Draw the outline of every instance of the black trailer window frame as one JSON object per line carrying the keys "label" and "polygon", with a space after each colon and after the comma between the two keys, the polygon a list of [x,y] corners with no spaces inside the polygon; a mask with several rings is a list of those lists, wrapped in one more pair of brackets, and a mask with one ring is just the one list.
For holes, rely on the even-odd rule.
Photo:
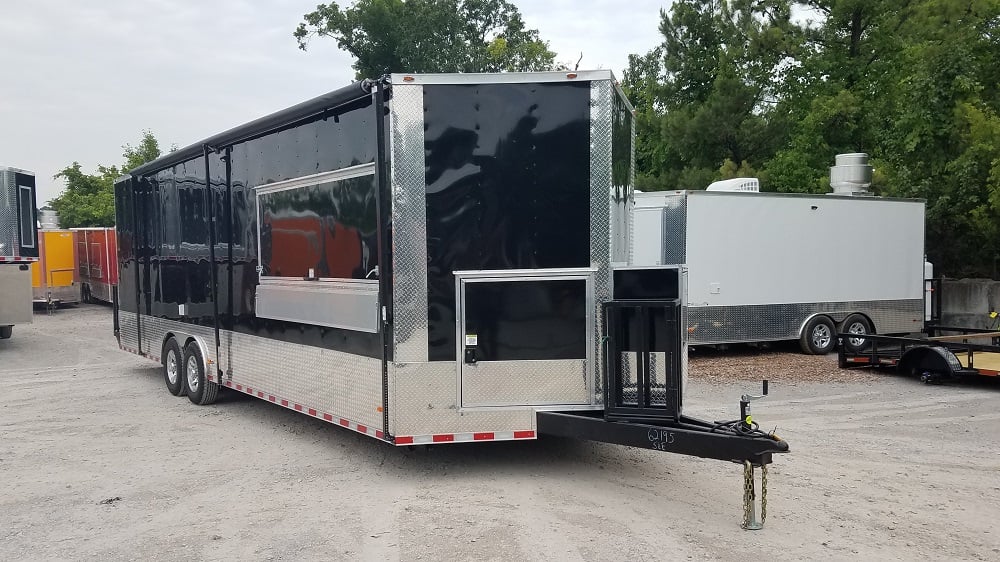
{"label": "black trailer window frame", "polygon": [[260,283],[299,283],[332,282],[365,285],[377,285],[379,272],[377,244],[370,249],[368,255],[370,267],[366,266],[353,277],[337,276],[323,276],[316,274],[312,276],[296,271],[297,275],[273,275],[269,270],[270,260],[264,256],[264,244],[265,214],[267,207],[266,199],[275,194],[299,190],[332,188],[332,186],[356,179],[371,178],[371,201],[370,216],[364,217],[370,222],[373,236],[378,222],[376,207],[374,203],[377,193],[377,186],[374,163],[369,163],[259,186],[254,189],[255,193],[257,216],[257,244],[259,255],[258,276]]}
{"label": "black trailer window frame", "polygon": [[36,227],[34,217],[34,203],[33,188],[25,185],[19,185],[17,190],[18,196],[19,230],[19,239],[21,247],[30,248],[35,248],[36,244]]}

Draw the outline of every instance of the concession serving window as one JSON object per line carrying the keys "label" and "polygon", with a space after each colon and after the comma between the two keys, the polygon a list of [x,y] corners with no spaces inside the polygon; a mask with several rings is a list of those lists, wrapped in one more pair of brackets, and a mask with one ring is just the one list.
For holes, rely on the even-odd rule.
{"label": "concession serving window", "polygon": [[258,221],[260,282],[256,294],[256,315],[260,317],[371,332],[377,332],[378,306],[378,274],[376,189],[374,164],[367,164],[256,187]]}

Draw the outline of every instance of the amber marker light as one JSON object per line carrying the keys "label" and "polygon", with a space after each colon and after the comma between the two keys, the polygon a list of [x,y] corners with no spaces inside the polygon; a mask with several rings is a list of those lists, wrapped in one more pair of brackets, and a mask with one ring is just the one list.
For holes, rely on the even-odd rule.
{"label": "amber marker light", "polygon": [[569,73],[567,73],[566,76],[569,79],[574,79],[578,77],[577,73],[573,72]]}
{"label": "amber marker light", "polygon": [[404,76],[403,79],[404,82],[412,82],[416,79],[412,76],[411,76],[407,75],[409,76]]}

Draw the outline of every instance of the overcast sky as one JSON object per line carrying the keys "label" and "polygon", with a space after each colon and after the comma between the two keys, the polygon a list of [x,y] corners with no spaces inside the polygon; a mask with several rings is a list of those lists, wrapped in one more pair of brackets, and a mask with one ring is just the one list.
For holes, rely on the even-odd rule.
{"label": "overcast sky", "polygon": [[[58,194],[64,185],[51,176],[76,160],[90,173],[100,164],[121,165],[122,143],[137,143],[142,129],[151,129],[165,148],[174,143],[183,147],[229,128],[348,84],[353,80],[352,59],[329,38],[314,39],[306,53],[299,50],[291,34],[305,12],[312,11],[319,0],[34,0],[5,2],[0,17],[0,70],[0,165],[26,169],[37,173],[39,206]],[[580,69],[610,68],[620,79],[629,53],[645,53],[658,43],[659,10],[670,1],[631,0],[626,11],[619,0],[514,0],[530,28],[537,28],[561,62],[574,63],[583,51]]]}

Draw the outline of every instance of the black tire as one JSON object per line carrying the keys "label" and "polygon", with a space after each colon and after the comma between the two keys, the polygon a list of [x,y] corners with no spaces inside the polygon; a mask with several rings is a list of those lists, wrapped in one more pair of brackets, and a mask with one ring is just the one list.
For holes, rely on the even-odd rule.
{"label": "black tire", "polygon": [[822,355],[832,352],[836,345],[836,328],[834,323],[828,316],[818,315],[810,319],[806,324],[800,337],[800,347],[805,354]]}
{"label": "black tire", "polygon": [[[850,314],[843,322],[840,328],[840,332],[845,334],[849,333],[856,334],[875,334],[871,321],[862,314]],[[863,338],[854,338],[848,337],[843,339],[843,344],[846,350],[855,353],[866,351],[871,345],[871,341]]]}
{"label": "black tire", "polygon": [[0,326],[0,339],[7,339],[11,338],[13,326],[9,325],[10,326]]}
{"label": "black tire", "polygon": [[175,396],[182,396],[186,394],[186,386],[184,383],[184,357],[179,345],[174,337],[170,337],[164,345],[161,357],[161,362],[164,379],[167,388],[170,393]]}
{"label": "black tire", "polygon": [[219,387],[215,382],[208,381],[205,375],[205,366],[202,354],[196,342],[192,341],[185,347],[184,356],[184,374],[183,378],[188,397],[192,403],[199,405],[206,405],[214,403],[217,398]]}

